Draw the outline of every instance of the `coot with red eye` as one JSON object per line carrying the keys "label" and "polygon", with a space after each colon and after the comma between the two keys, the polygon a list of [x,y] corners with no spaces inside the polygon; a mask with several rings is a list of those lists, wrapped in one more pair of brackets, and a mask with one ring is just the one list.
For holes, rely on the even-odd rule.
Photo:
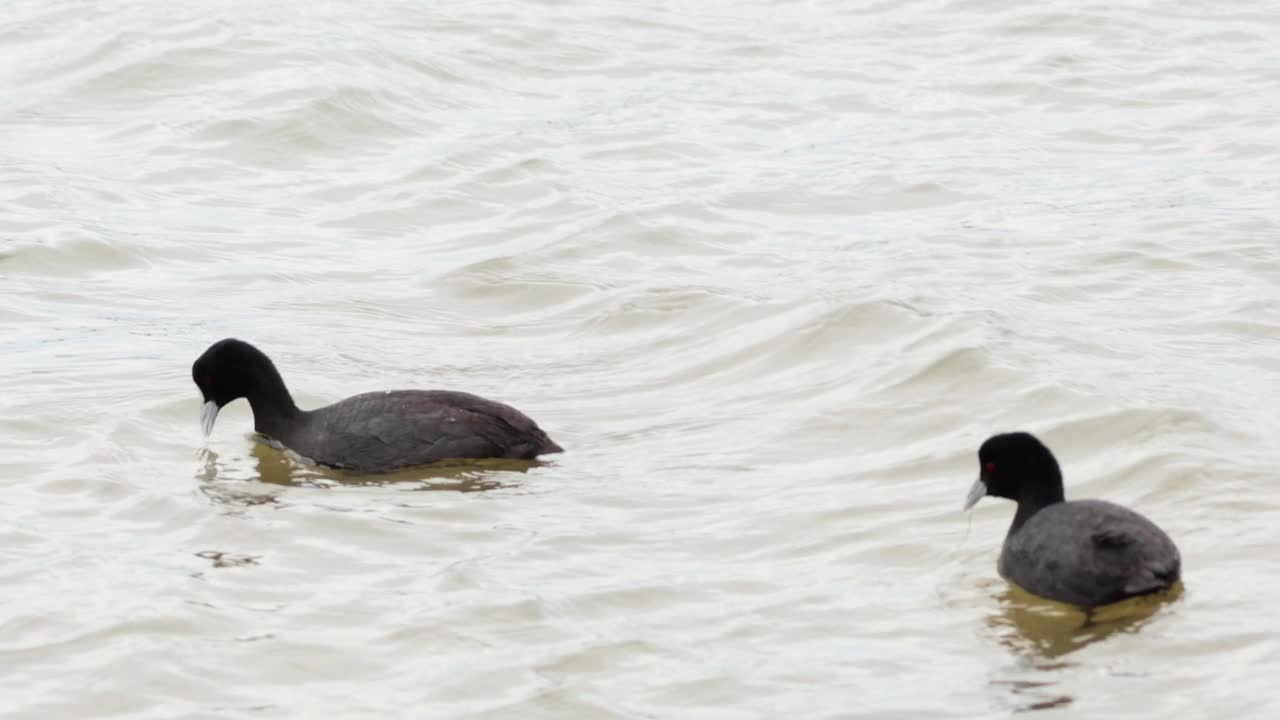
{"label": "coot with red eye", "polygon": [[289,449],[320,464],[361,471],[378,472],[449,459],[506,458],[527,459],[563,451],[534,421],[510,406],[463,392],[435,390],[400,390],[360,394],[325,407],[309,411],[298,408],[272,361],[252,344],[235,339],[225,339],[211,345],[193,364],[192,376],[205,401],[201,420],[206,436],[212,431],[219,409],[238,398],[247,398],[253,411],[255,430],[277,441]]}
{"label": "coot with red eye", "polygon": [[1101,500],[1064,501],[1063,478],[1058,463],[1049,449],[1030,433],[1020,432],[994,435],[979,448],[980,473],[963,504],[966,511],[986,495],[1012,499],[1018,506],[1002,548],[998,566],[999,574],[1034,595],[1090,609],[1136,596],[1158,592],[1173,586],[1180,578],[1180,553],[1166,533],[1142,515],[1121,506]]}

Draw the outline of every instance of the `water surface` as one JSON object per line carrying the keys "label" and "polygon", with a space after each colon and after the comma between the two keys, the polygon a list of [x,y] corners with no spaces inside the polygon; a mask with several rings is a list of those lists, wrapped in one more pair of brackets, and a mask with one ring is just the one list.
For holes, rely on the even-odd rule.
{"label": "water surface", "polygon": [[[1104,717],[1276,717],[1275,535],[1280,381],[1279,59],[1280,11],[1273,3],[1018,3],[999,0],[640,3],[18,2],[0,15],[0,547],[0,711],[19,718],[876,718]],[[272,355],[304,407],[390,386],[464,389],[511,403],[537,419],[568,452],[540,465],[457,467],[377,479],[337,477],[254,443],[246,405],[227,407],[206,449],[189,363],[221,336],[248,338]],[[986,435],[1015,427],[1040,433],[1064,463],[1070,497],[1100,496],[1139,508],[1181,544],[1187,582],[1180,598],[1095,624],[1017,594],[994,573],[1011,506],[988,499],[969,517],[958,511]]]}

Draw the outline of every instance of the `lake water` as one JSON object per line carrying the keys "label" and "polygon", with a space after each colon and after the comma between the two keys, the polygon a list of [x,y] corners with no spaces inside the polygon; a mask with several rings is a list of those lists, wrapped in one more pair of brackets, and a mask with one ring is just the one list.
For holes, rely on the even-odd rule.
{"label": "lake water", "polygon": [[[1276,552],[1280,409],[1280,7],[1273,2],[1014,3],[1009,0],[608,2],[17,2],[0,11],[0,711],[13,718],[1000,718],[1032,710],[1036,717],[1273,718],[1280,714]],[[393,386],[462,389],[511,403],[533,417],[568,451],[534,467],[493,464],[353,479],[300,464],[254,441],[247,405],[227,407],[206,447],[189,365],[209,343],[230,335],[254,341],[274,358],[304,408]],[[1098,496],[1133,506],[1166,528],[1183,550],[1183,592],[1095,623],[1013,592],[994,569],[1013,506],[992,499],[961,513],[982,439],[1009,428],[1039,433],[1063,462],[1069,497]]]}

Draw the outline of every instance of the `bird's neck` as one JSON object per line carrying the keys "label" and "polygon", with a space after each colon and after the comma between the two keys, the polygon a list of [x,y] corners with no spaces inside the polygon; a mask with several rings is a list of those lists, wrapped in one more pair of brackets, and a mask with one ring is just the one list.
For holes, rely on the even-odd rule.
{"label": "bird's neck", "polygon": [[1009,534],[1015,533],[1034,515],[1045,508],[1065,501],[1061,471],[1056,462],[1037,469],[1040,481],[1029,487],[1017,500],[1017,510],[1009,530]]}
{"label": "bird's neck", "polygon": [[255,431],[279,439],[287,427],[291,425],[302,412],[295,403],[282,378],[271,367],[272,371],[259,378],[257,385],[247,397],[253,412],[255,424]]}

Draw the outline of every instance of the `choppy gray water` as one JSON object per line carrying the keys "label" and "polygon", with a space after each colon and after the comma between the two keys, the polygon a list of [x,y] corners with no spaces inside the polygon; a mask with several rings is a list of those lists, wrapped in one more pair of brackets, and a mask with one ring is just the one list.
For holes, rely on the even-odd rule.
{"label": "choppy gray water", "polygon": [[[1065,717],[1276,717],[1276,525],[1280,510],[1280,290],[1280,8],[1274,2],[1024,3],[996,0],[639,3],[21,2],[0,9],[0,712],[20,718],[848,718],[996,718],[1024,709]],[[245,404],[227,408],[204,452],[189,364],[212,341],[230,334],[254,341],[273,356],[305,407],[388,386],[461,388],[515,404],[569,450],[538,468],[471,467],[346,483],[253,443]],[[1138,507],[1180,542],[1187,581],[1181,598],[1091,629],[1010,592],[994,570],[1011,505],[987,500],[969,518],[958,510],[986,435],[1015,427],[1041,433],[1066,467],[1069,496],[1100,496]]]}

